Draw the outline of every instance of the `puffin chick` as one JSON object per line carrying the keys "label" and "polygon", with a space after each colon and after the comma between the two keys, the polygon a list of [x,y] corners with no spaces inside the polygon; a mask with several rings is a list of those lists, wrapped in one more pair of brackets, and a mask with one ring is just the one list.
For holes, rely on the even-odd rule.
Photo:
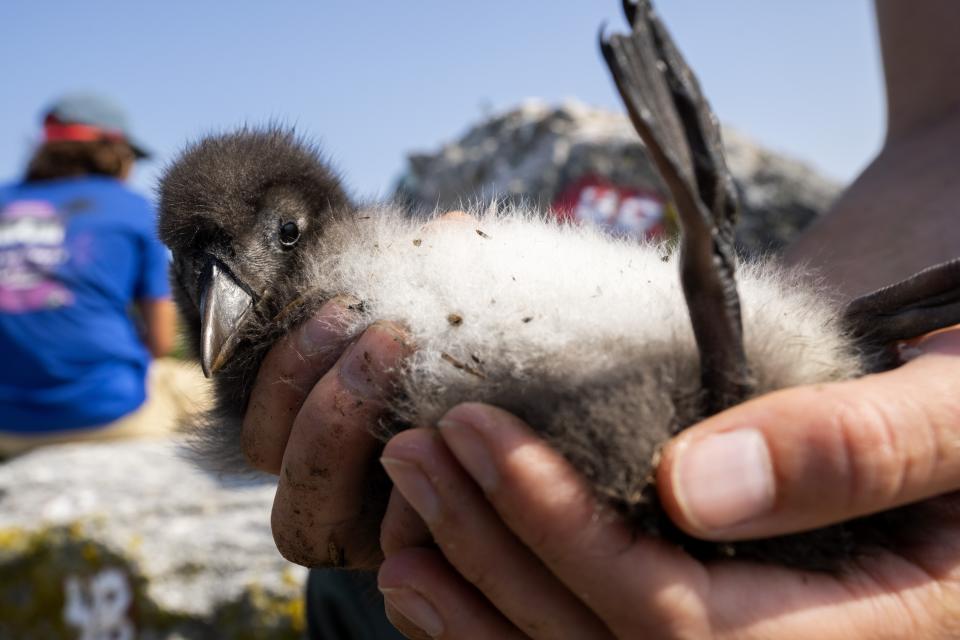
{"label": "puffin chick", "polygon": [[[241,468],[240,425],[259,365],[268,348],[335,295],[346,294],[360,300],[347,324],[348,341],[377,319],[405,325],[417,350],[403,362],[383,437],[407,426],[434,424],[446,410],[463,401],[482,401],[505,408],[530,424],[592,483],[598,495],[643,533],[664,536],[700,559],[737,556],[810,569],[834,570],[870,549],[896,547],[916,529],[915,508],[908,507],[805,533],[729,544],[699,541],[674,528],[658,503],[652,481],[659,447],[681,430],[733,404],[775,389],[847,379],[890,366],[885,343],[960,321],[956,262],[840,307],[801,274],[769,263],[738,263],[732,256],[732,222],[737,200],[723,157],[717,126],[695,80],[647,2],[625,4],[633,33],[603,41],[603,51],[628,109],[678,207],[683,230],[679,248],[654,243],[638,244],[520,210],[475,214],[476,223],[431,223],[396,206],[357,207],[350,203],[337,177],[314,147],[285,129],[251,128],[206,138],[188,147],[167,170],[160,187],[160,234],[173,253],[172,282],[193,352],[215,384],[215,407],[197,420],[200,455],[217,469]],[[929,301],[930,312],[899,314]]]}
{"label": "puffin chick", "polygon": [[[348,321],[346,339],[353,339],[375,320],[391,320],[405,326],[418,350],[404,362],[393,408],[395,418],[383,435],[407,425],[434,424],[445,411],[463,401],[485,401],[513,412],[535,428],[591,481],[599,494],[644,531],[667,536],[703,557],[732,553],[804,566],[823,566],[854,551],[859,542],[850,524],[792,538],[721,545],[692,541],[671,527],[658,504],[651,482],[657,448],[682,429],[704,418],[697,348],[677,274],[677,252],[662,244],[639,244],[607,236],[594,228],[562,224],[519,210],[474,215],[477,223],[450,222],[430,225],[397,207],[351,208],[333,174],[312,147],[285,130],[249,129],[206,139],[188,149],[166,174],[161,191],[161,235],[173,252],[173,287],[194,352],[214,381],[216,404],[196,432],[205,442],[201,456],[221,469],[241,468],[240,426],[259,362],[273,343],[335,295],[346,293],[362,301]],[[866,367],[834,304],[795,272],[762,262],[739,266],[745,348],[756,382],[752,395],[796,385],[835,381],[861,375]]]}

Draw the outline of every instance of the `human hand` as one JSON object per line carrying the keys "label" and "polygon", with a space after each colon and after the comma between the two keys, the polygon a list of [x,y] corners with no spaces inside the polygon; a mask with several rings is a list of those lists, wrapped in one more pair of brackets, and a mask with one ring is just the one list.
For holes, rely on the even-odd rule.
{"label": "human hand", "polygon": [[[516,418],[490,406],[467,404],[452,409],[436,430],[416,429],[395,436],[383,451],[383,464],[396,486],[383,526],[385,561],[378,576],[391,619],[411,638],[608,638],[943,638],[960,637],[960,514],[955,496],[946,495],[926,503],[935,517],[919,545],[864,557],[841,574],[812,573],[733,560],[703,564],[663,541],[633,535],[628,527],[595,500],[585,480]],[[660,496],[674,522],[690,533],[716,541],[761,537],[812,528],[960,489],[960,395],[956,391],[960,353],[960,329],[929,336],[914,346],[921,355],[897,370],[848,382],[780,391],[738,406],[685,431],[666,447],[657,478]],[[429,537],[409,525],[411,506],[429,526]],[[439,550],[423,546],[432,536]]]}
{"label": "human hand", "polygon": [[393,383],[397,363],[409,352],[403,330],[388,322],[375,323],[353,342],[347,345],[344,332],[354,301],[342,296],[325,303],[313,317],[275,345],[261,364],[243,423],[242,448],[252,467],[280,476],[272,514],[272,528],[277,547],[288,560],[306,566],[348,566],[356,568],[376,568],[381,558],[377,533],[384,500],[376,501],[376,494],[387,491],[375,460],[382,445],[371,433],[385,410],[386,395]]}

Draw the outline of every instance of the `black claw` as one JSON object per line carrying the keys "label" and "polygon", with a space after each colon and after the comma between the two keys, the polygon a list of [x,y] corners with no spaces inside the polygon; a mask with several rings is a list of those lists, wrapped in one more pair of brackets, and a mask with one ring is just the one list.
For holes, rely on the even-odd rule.
{"label": "black claw", "polygon": [[632,29],[636,22],[636,17],[639,9],[638,0],[622,0],[622,7],[628,23]]}
{"label": "black claw", "polygon": [[607,26],[607,22],[603,21],[600,26],[597,33],[598,45],[601,51],[602,55],[606,58],[607,53],[606,52],[609,47],[608,41],[606,33]]}
{"label": "black claw", "polygon": [[[844,319],[849,330],[868,353],[879,353],[891,342],[910,339],[938,329],[960,323],[960,259],[955,259],[926,269],[907,279],[858,298],[848,304],[844,312]],[[894,366],[896,362],[882,361],[883,368]]]}

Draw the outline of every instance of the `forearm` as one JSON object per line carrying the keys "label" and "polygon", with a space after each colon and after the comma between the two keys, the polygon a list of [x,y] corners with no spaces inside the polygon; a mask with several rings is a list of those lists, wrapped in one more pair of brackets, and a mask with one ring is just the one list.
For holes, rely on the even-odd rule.
{"label": "forearm", "polygon": [[885,77],[888,116],[887,143],[892,143],[925,127],[936,126],[943,118],[954,117],[960,106],[960,84],[955,81],[960,73],[960,4],[953,0],[924,0],[920,2],[904,2],[900,0],[876,0],[876,10]]}
{"label": "forearm", "polygon": [[960,166],[960,83],[954,81],[960,71],[960,39],[956,35],[960,22],[960,3],[953,0],[927,0],[913,3],[896,0],[877,0],[876,6],[885,74],[888,106],[888,129],[883,149],[826,214],[814,223],[785,253],[787,263],[808,263],[846,297],[856,296],[900,280],[928,266],[956,257],[960,251],[960,227],[957,223],[960,206],[960,183],[956,179]]}

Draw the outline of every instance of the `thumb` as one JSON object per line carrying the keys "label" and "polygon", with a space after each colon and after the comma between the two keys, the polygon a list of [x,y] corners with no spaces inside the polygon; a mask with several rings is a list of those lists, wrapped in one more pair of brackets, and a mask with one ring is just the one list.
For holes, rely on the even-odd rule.
{"label": "thumb", "polygon": [[683,432],[667,445],[656,476],[661,502],[674,522],[689,534],[712,540],[738,540],[800,532],[927,498],[960,488],[960,351],[960,329],[952,329],[921,339],[911,351],[918,356],[897,370],[845,382],[795,388],[768,394],[715,416]]}

